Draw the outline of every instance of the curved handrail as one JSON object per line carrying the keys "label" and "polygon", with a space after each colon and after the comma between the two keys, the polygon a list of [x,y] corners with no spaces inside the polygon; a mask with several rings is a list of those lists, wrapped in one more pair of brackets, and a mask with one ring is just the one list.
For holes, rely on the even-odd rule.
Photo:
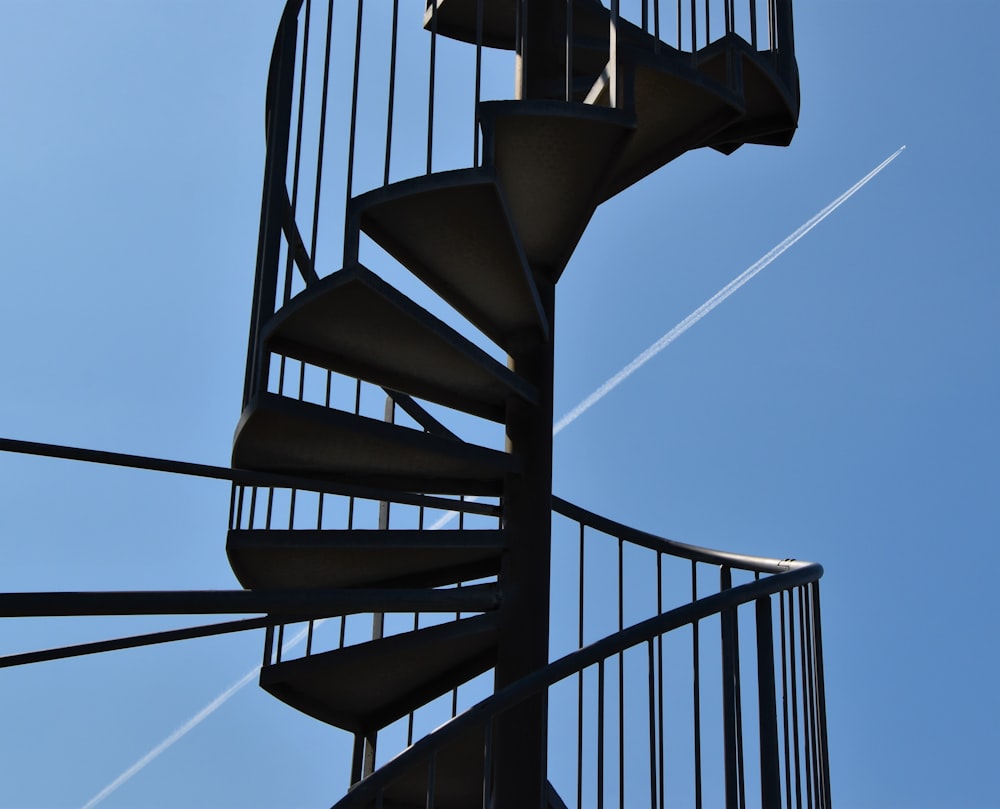
{"label": "curved handrail", "polygon": [[466,730],[486,722],[535,696],[560,681],[636,646],[673,630],[738,607],[754,600],[818,581],[824,570],[816,562],[787,562],[783,572],[721,592],[671,610],[590,644],[551,663],[481,701],[423,738],[377,770],[334,805],[331,809],[349,809],[366,801],[376,799],[379,791],[389,786],[395,778],[406,773],[411,766],[419,765],[437,750],[459,739]]}
{"label": "curved handrail", "polygon": [[754,572],[776,574],[786,572],[801,563],[791,559],[779,559],[741,554],[682,543],[661,537],[630,527],[589,511],[553,495],[552,506],[554,512],[634,544],[675,557],[703,563],[714,564]]}

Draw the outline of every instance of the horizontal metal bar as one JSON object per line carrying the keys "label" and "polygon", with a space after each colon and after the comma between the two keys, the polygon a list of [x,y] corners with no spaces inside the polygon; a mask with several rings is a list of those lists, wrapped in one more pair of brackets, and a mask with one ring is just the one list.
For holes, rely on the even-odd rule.
{"label": "horizontal metal bar", "polygon": [[436,509],[495,516],[499,515],[499,507],[495,505],[371,487],[325,481],[316,479],[149,457],[137,455],[4,438],[0,438],[0,451],[71,460],[228,481],[245,485],[295,489],[381,501],[386,500],[397,503]]}
{"label": "horizontal metal bar", "polygon": [[102,615],[149,615],[265,613],[273,615],[297,615],[305,619],[371,612],[478,612],[496,609],[499,604],[498,588],[492,583],[461,588],[439,589],[407,589],[401,588],[280,591],[153,591],[0,593],[0,617],[36,617]]}
{"label": "horizontal metal bar", "polygon": [[238,632],[273,626],[279,622],[289,620],[266,617],[232,621],[138,635],[4,656],[0,657],[0,668],[17,666],[138,647]]}

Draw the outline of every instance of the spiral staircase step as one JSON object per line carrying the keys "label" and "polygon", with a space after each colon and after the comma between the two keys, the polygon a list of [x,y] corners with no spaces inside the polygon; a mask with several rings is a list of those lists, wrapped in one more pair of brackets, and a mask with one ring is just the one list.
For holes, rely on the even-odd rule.
{"label": "spiral staircase step", "polygon": [[429,493],[496,494],[500,492],[503,476],[519,469],[518,459],[510,454],[271,393],[256,394],[245,407],[236,431],[232,460],[233,467],[297,475],[321,477],[328,480],[345,480],[366,485]]}
{"label": "spiral staircase step", "polygon": [[698,53],[698,69],[720,82],[726,82],[727,61],[733,73],[733,85],[739,89],[744,99],[745,112],[741,118],[718,133],[712,140],[711,145],[728,154],[744,143],[787,146],[791,141],[797,126],[798,106],[791,91],[780,78],[777,65],[771,55],[758,52],[738,36],[731,34]]}
{"label": "spiral staircase step", "polygon": [[227,541],[229,561],[241,584],[247,589],[324,589],[367,586],[434,587],[497,574],[505,544],[503,530],[470,530],[454,529],[434,530],[291,530],[245,529],[229,531]]}
{"label": "spiral staircase step", "polygon": [[585,229],[598,203],[597,194],[615,156],[632,132],[634,121],[630,114],[608,108],[554,101],[498,101],[480,104],[480,118],[484,134],[485,163],[494,167],[516,229],[531,267],[557,280]]}
{"label": "spiral staircase step", "polygon": [[502,423],[508,397],[517,396],[530,403],[537,401],[537,390],[454,330],[358,263],[323,278],[292,299],[269,323],[263,335],[272,350],[317,366],[352,376]]}
{"label": "spiral staircase step", "polygon": [[[621,83],[627,108],[634,110],[636,121],[634,133],[621,153],[602,190],[602,199],[607,199],[647,176],[689,150],[705,146],[713,137],[740,118],[744,111],[741,97],[722,83],[703,74],[691,65],[690,56],[673,51],[664,51],[659,54],[632,48],[621,48]],[[595,100],[607,97],[609,89],[605,84]]]}
{"label": "spiral staircase step", "polygon": [[547,337],[549,327],[523,250],[515,232],[506,203],[491,171],[481,168],[442,172],[398,182],[357,197],[351,203],[351,231],[356,240],[360,228],[497,344],[508,350],[515,340],[530,335]]}
{"label": "spiral staircase step", "polygon": [[275,697],[327,724],[357,732],[377,730],[491,668],[495,664],[497,636],[496,614],[487,613],[405,633],[266,666],[261,669],[260,685]]}

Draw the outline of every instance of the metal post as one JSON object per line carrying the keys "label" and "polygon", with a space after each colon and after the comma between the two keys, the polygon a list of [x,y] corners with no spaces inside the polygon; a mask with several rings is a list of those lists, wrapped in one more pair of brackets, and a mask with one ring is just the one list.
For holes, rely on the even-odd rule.
{"label": "metal post", "polygon": [[764,597],[756,600],[756,622],[759,728],[761,787],[761,805],[767,807],[779,807],[781,802],[776,699],[775,694],[775,683],[772,611],[770,597]]}
{"label": "metal post", "polygon": [[[504,523],[509,545],[502,562],[500,580],[503,595],[495,685],[501,689],[548,664],[548,637],[551,519],[553,343],[532,335],[511,350],[510,364],[515,371],[540,390],[537,407],[512,399],[507,412],[508,449],[517,455],[523,465],[521,473],[509,476],[505,482],[503,505]],[[495,747],[495,809],[529,809],[543,806],[546,782],[547,700],[544,693],[508,712],[497,720]],[[539,294],[551,327],[554,311],[554,283],[538,276]]]}
{"label": "metal post", "polygon": [[[739,806],[738,783],[737,718],[735,660],[736,651],[734,640],[734,610],[728,609],[721,612],[720,617],[721,624],[723,709],[724,736],[723,740],[724,750],[725,802],[726,809],[735,809]],[[720,591],[731,589],[731,570],[727,567],[722,567],[720,578]]]}

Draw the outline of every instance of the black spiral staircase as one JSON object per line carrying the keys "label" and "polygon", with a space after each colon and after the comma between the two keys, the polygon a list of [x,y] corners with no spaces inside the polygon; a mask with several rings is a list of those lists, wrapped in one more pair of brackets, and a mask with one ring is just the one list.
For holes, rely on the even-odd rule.
{"label": "black spiral staircase", "polygon": [[[234,442],[232,467],[297,479],[293,487],[235,484],[227,550],[235,575],[248,590],[369,591],[376,603],[368,639],[352,639],[340,617],[340,637],[321,650],[319,622],[308,622],[306,653],[292,658],[284,627],[269,630],[260,686],[294,708],[356,735],[351,789],[336,807],[517,807],[604,804],[661,806],[669,800],[664,651],[682,630],[692,659],[691,801],[711,803],[703,750],[700,627],[718,625],[722,766],[721,803],[740,807],[758,786],[764,806],[829,805],[816,565],[733,555],[684,546],[627,529],[551,497],[553,317],[556,284],[598,205],[693,148],[710,147],[728,154],[746,143],[787,145],[797,125],[798,99],[790,0],[642,2],[630,23],[616,0],[608,8],[595,0],[431,0],[421,21],[408,6],[287,0],[276,37],[267,96],[267,157],[244,403]],[[464,117],[472,122],[472,166],[433,170],[434,144],[448,115],[433,85],[445,42],[468,52],[476,93]],[[578,533],[578,649],[552,662],[549,623],[554,521]],[[584,556],[595,535],[618,540],[618,626],[596,643],[584,638]],[[569,736],[578,751],[574,786],[548,766],[553,738],[549,708],[551,689],[576,681],[578,696]],[[394,86],[405,77],[404,38],[429,44],[427,130],[394,117],[404,105]],[[359,74],[371,49],[372,14],[385,21],[385,138],[359,123],[369,86]],[[657,605],[639,622],[624,617],[623,561],[635,548],[655,559]],[[509,50],[517,85],[516,100],[481,99],[482,60]],[[626,683],[634,649],[647,649],[648,717],[633,739]],[[440,318],[367,267],[366,254],[396,262],[424,286]],[[390,181],[391,148],[426,137],[425,172]],[[502,425],[504,445],[472,444],[445,426],[450,417]],[[413,714],[451,694],[452,707],[439,730],[414,739]],[[492,670],[491,695],[460,713],[457,689]],[[664,603],[665,568],[682,564],[691,589],[674,607]],[[410,728],[398,756],[385,765],[378,735],[395,723]],[[755,610],[755,652],[740,654],[739,606]],[[358,193],[359,178],[372,150],[384,165],[382,182]],[[624,771],[640,747],[647,786],[638,798]],[[425,622],[436,598],[453,620]],[[353,58],[353,75],[338,74],[338,48]],[[426,611],[396,600],[424,590]],[[407,628],[390,631],[387,616],[407,612]],[[717,587],[704,593],[705,569],[721,570]],[[744,732],[757,734],[759,751],[745,753]],[[604,709],[612,679],[617,683],[618,705]],[[340,242],[319,264],[317,245]],[[740,684],[755,673],[752,700]],[[343,145],[347,164],[327,159]]]}

